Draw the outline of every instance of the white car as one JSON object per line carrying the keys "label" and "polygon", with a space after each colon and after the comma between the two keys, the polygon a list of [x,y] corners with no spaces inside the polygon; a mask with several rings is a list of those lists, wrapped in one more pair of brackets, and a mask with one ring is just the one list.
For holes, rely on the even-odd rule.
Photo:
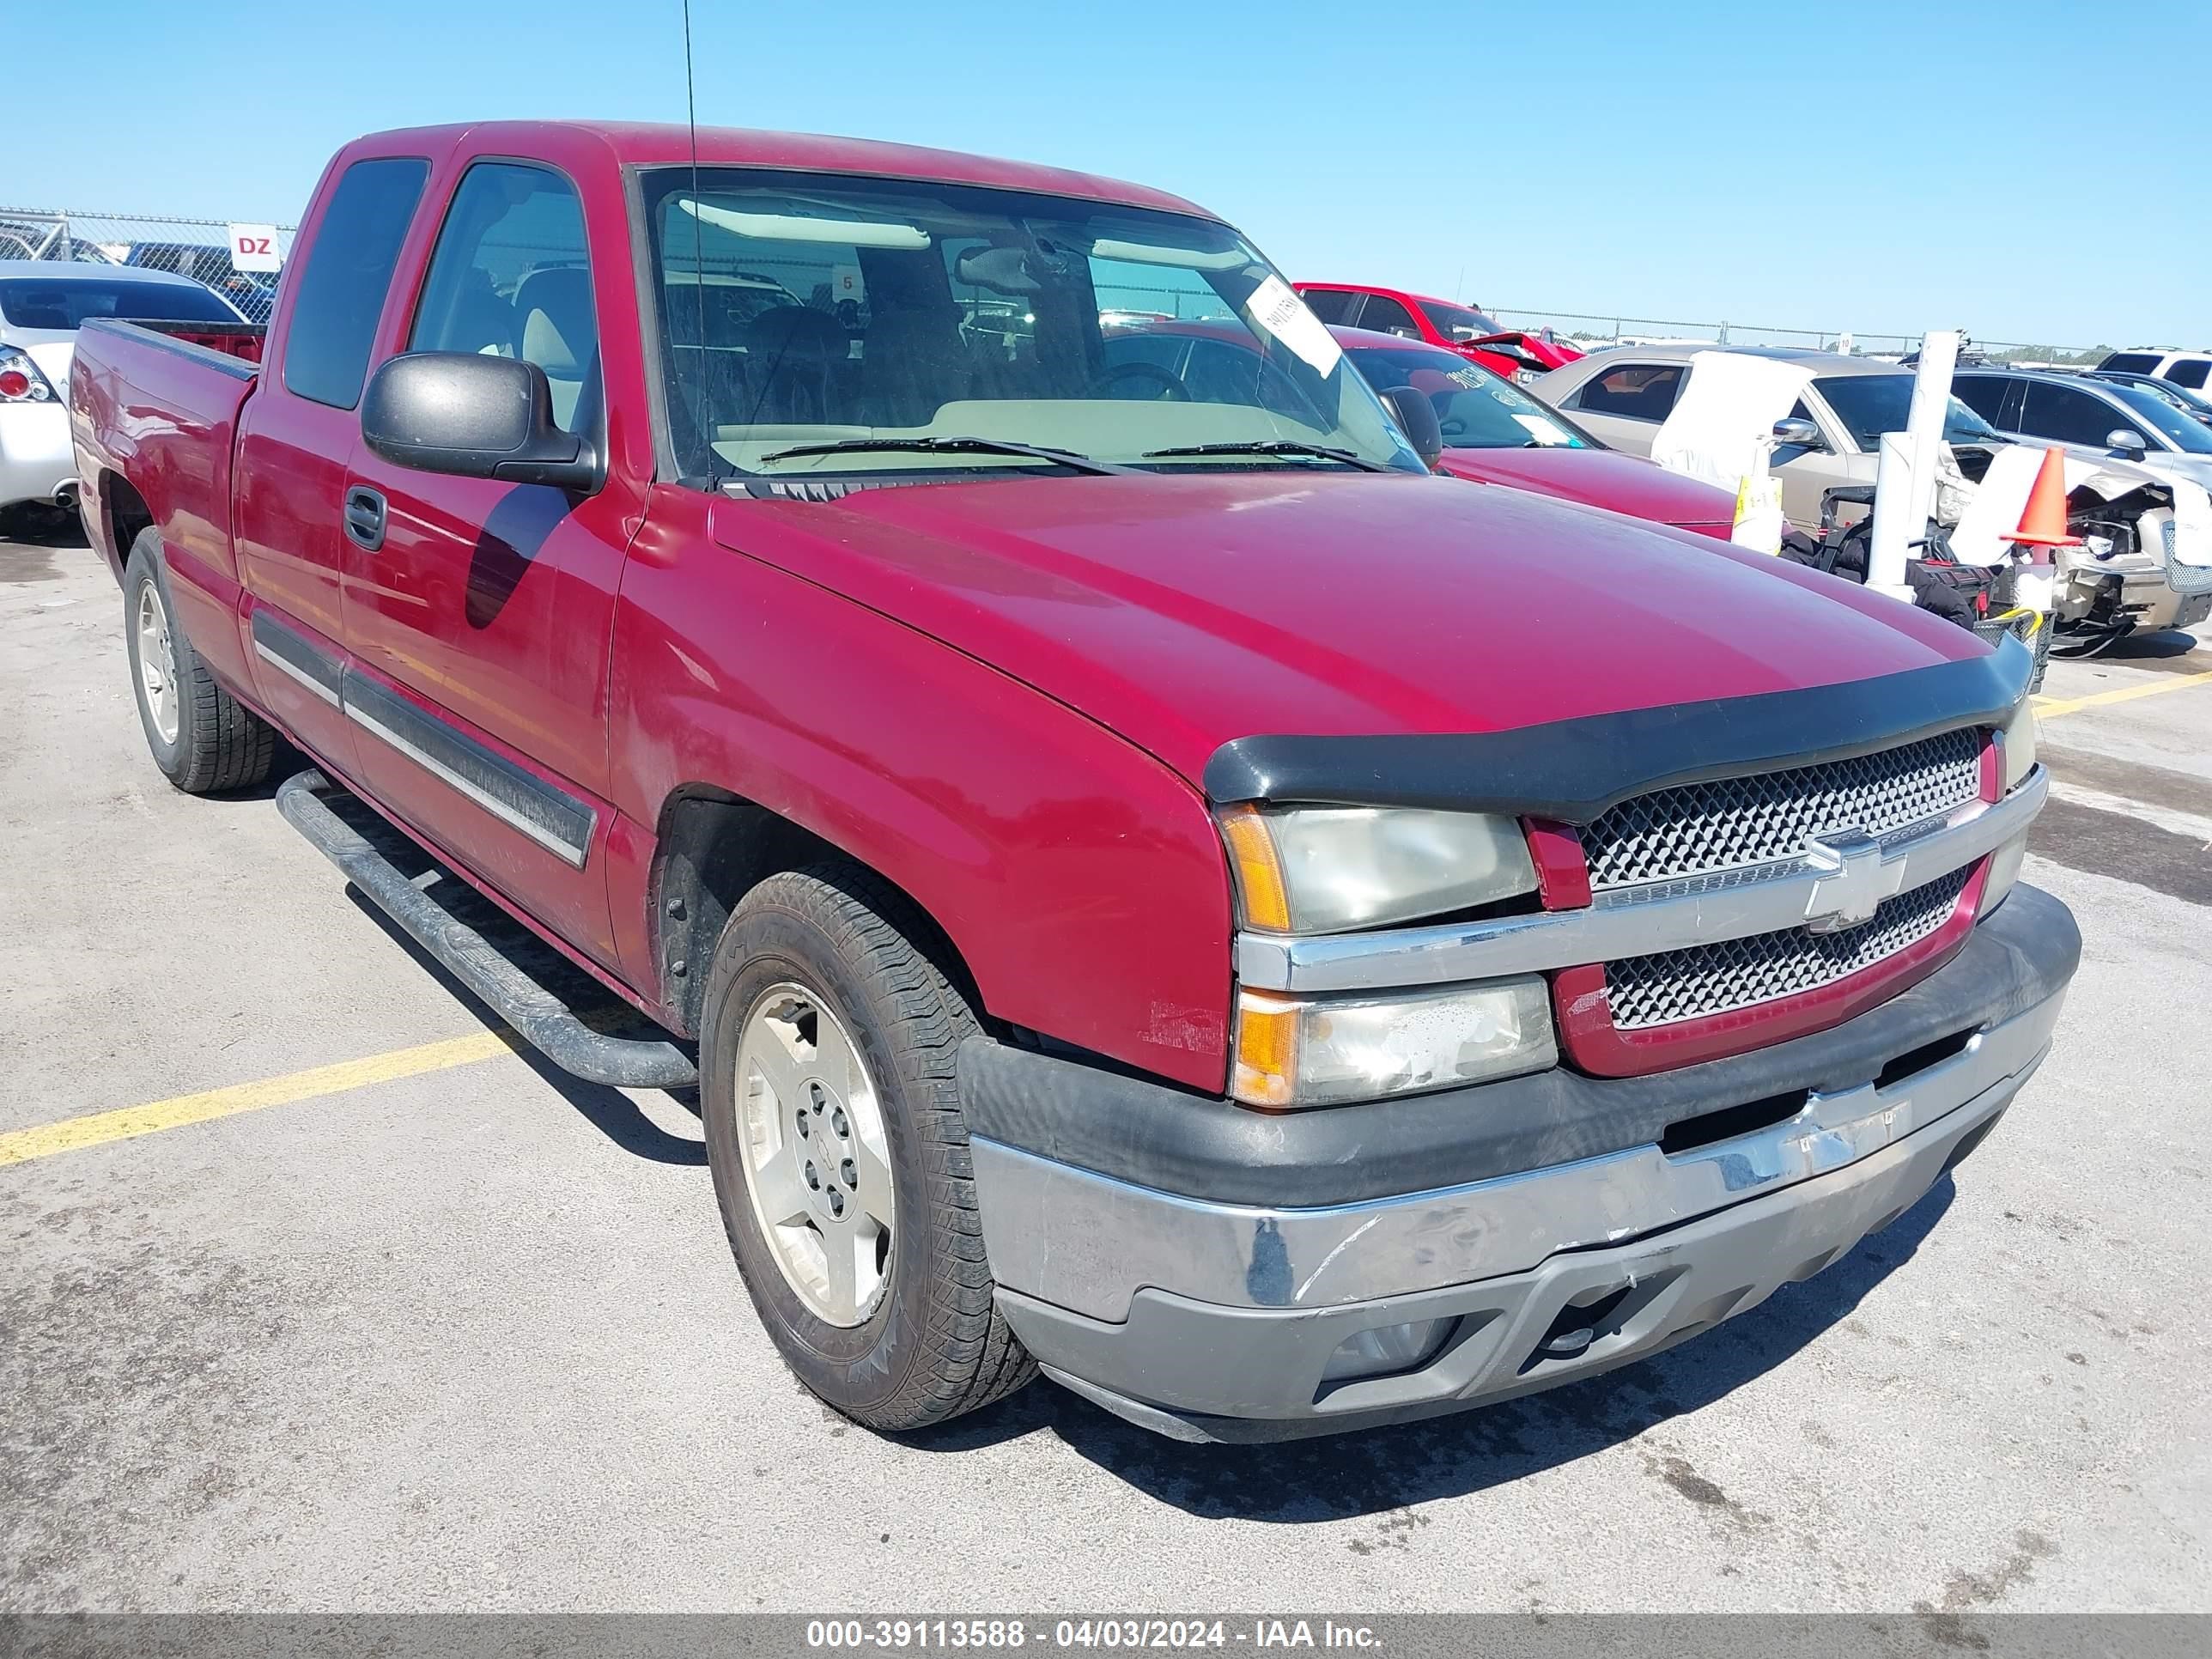
{"label": "white car", "polygon": [[2212,351],[2139,348],[2108,355],[2098,366],[2100,371],[2118,371],[2154,376],[2196,391],[2205,391],[2212,376]]}
{"label": "white car", "polygon": [[77,483],[65,400],[77,326],[90,317],[238,325],[247,321],[241,313],[202,283],[167,273],[75,262],[0,259],[0,512],[28,502],[73,507]]}

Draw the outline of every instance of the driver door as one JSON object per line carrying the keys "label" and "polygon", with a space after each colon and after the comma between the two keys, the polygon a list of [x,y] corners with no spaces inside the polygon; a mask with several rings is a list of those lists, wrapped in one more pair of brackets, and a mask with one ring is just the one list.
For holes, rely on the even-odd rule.
{"label": "driver door", "polygon": [[[613,610],[638,495],[614,471],[597,495],[412,470],[384,459],[360,446],[348,484],[381,503],[379,534],[349,543],[346,623],[353,659],[345,692],[368,782],[378,799],[553,932],[611,967],[615,961],[603,865],[612,812],[606,800],[609,653]],[[519,356],[546,371],[556,422],[605,448],[598,312],[579,194],[567,176],[543,164],[479,159],[455,185],[404,337],[404,349]]]}

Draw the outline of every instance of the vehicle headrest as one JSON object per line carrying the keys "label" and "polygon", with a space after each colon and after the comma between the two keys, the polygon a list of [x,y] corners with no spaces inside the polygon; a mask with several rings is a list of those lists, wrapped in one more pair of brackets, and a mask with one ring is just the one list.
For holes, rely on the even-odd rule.
{"label": "vehicle headrest", "polygon": [[581,267],[552,267],[534,271],[522,281],[516,291],[515,306],[522,319],[521,354],[526,360],[541,364],[550,377],[574,378],[584,374],[597,347],[589,272]]}

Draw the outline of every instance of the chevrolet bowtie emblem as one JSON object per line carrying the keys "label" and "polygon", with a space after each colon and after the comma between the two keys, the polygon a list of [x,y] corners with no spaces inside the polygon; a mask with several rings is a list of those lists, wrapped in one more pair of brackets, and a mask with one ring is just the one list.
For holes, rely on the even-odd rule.
{"label": "chevrolet bowtie emblem", "polygon": [[1813,932],[1829,932],[1860,926],[1870,920],[1881,902],[1899,891],[1905,874],[1904,860],[1885,865],[1881,844],[1867,835],[1833,836],[1808,842],[1807,860],[1819,876],[1808,904],[1806,925]]}

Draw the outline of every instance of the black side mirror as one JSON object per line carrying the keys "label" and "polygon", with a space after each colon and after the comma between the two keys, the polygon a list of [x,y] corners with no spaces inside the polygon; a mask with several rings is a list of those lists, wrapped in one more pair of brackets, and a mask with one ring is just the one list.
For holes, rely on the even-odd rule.
{"label": "black side mirror", "polygon": [[362,436],[372,452],[394,465],[426,471],[550,486],[586,494],[599,489],[605,477],[592,444],[561,430],[553,419],[550,384],[540,366],[516,359],[466,353],[427,352],[398,356],[381,366],[369,383],[362,407]]}
{"label": "black side mirror", "polygon": [[1382,389],[1380,395],[1407,441],[1425,466],[1433,471],[1442,454],[1444,442],[1438,417],[1428,395],[1408,385]]}

